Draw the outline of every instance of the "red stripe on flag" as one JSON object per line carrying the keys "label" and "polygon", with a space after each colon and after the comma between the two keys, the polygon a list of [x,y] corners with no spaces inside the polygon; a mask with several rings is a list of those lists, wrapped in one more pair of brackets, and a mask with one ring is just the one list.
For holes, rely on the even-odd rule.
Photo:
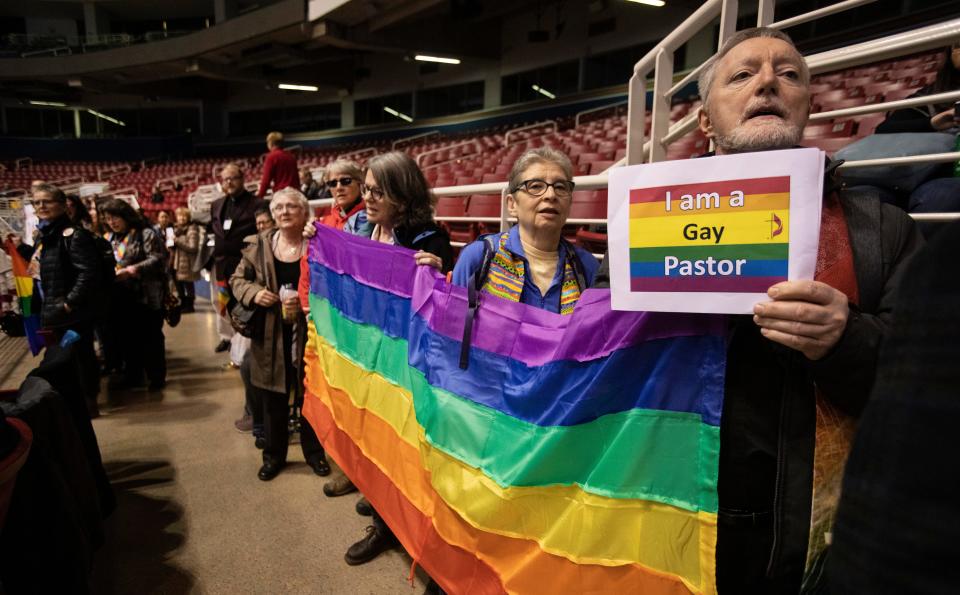
{"label": "red stripe on flag", "polygon": [[787,280],[787,277],[718,277],[694,276],[690,277],[631,277],[631,292],[715,292],[738,293],[765,293],[773,285]]}
{"label": "red stripe on flag", "polygon": [[670,191],[672,200],[678,200],[682,194],[690,194],[694,196],[698,193],[709,193],[716,192],[722,197],[729,196],[730,192],[735,190],[742,191],[744,195],[782,193],[790,191],[790,176],[758,178],[685,184],[645,188],[630,189],[630,203],[659,202],[665,201],[666,192]]}

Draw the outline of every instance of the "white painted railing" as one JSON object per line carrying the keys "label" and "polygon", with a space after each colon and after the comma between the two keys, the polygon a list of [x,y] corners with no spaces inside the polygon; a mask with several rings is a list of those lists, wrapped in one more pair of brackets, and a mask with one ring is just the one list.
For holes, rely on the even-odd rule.
{"label": "white painted railing", "polygon": [[436,136],[440,136],[440,132],[438,130],[434,130],[402,138],[394,141],[391,146],[391,150],[398,150],[399,147],[404,146]]}
{"label": "white painted railing", "polygon": [[371,157],[376,155],[380,150],[376,147],[369,147],[337,156],[337,160],[342,159],[358,161],[366,157]]}
{"label": "white painted railing", "polygon": [[[448,146],[435,149],[418,154],[415,160],[418,166],[424,169],[441,165],[466,157],[482,153],[483,149],[479,140],[470,140]],[[459,148],[473,145],[475,149],[473,152],[468,153],[449,158],[441,162],[434,163],[424,166],[422,165],[423,161],[427,156],[450,151]]]}
{"label": "white painted railing", "polygon": [[129,164],[123,164],[115,166],[97,169],[97,176],[98,180],[108,180],[114,177],[130,173],[133,170]]}
{"label": "white painted railing", "polygon": [[584,116],[593,115],[599,112],[612,109],[615,116],[620,109],[621,108],[625,108],[628,104],[627,100],[615,103],[589,109],[578,112],[575,117],[575,126],[579,127]]}
{"label": "white painted railing", "polygon": [[[663,160],[668,145],[697,128],[697,112],[692,112],[671,126],[669,122],[672,96],[699,76],[702,68],[697,68],[673,85],[673,53],[694,35],[720,17],[720,45],[734,33],[738,6],[737,0],[708,0],[636,65],[629,86],[627,157],[613,166]],[[960,39],[960,18],[946,22],[810,56],[806,59],[812,74],[852,67],[945,46]],[[907,99],[811,114],[810,122],[880,112],[960,98],[960,91],[922,98]],[[869,3],[876,0],[850,0],[777,22],[773,21],[774,0],[759,0],[758,23],[782,29]],[[923,156],[843,163],[842,169],[882,165],[928,162],[950,162],[960,159],[960,152]],[[433,192],[438,196],[467,196],[473,194],[496,194],[505,192],[506,182],[437,188]],[[649,139],[644,134],[647,76],[652,72],[654,76],[654,95],[652,124]],[[600,175],[574,177],[577,190],[607,188],[607,171]],[[947,221],[960,219],[960,213],[911,214],[918,221]],[[505,216],[497,217],[436,217],[438,221],[460,222],[465,221],[485,222],[506,221]],[[572,224],[606,224],[606,219],[568,220]],[[533,124],[526,128],[535,128],[541,124]],[[612,107],[603,106],[595,111]]]}

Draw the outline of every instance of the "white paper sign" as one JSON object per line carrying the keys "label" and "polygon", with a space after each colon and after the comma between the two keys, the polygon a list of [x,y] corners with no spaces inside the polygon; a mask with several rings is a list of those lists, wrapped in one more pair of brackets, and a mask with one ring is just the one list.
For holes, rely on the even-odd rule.
{"label": "white paper sign", "polygon": [[780,281],[813,279],[817,257],[825,157],[819,149],[804,148],[665,162],[611,169],[609,176],[608,222],[612,307],[618,310],[751,314],[755,303],[768,300],[766,289]]}

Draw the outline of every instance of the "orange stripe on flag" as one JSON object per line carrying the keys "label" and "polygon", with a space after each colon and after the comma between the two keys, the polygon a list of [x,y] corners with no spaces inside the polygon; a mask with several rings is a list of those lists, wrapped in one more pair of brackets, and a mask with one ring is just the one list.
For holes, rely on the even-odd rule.
{"label": "orange stripe on flag", "polygon": [[[489,567],[509,593],[642,593],[652,595],[680,595],[692,592],[679,580],[636,565],[605,566],[575,563],[565,558],[544,552],[535,541],[504,536],[479,530],[466,522],[442,500],[430,484],[429,473],[423,468],[418,451],[402,440],[388,424],[377,416],[356,408],[347,394],[330,386],[316,364],[308,361],[309,386],[317,389],[318,394],[307,393],[304,404],[304,413],[330,453],[386,520],[411,555],[450,593],[477,593],[478,584],[469,589],[461,581],[465,574],[476,577],[477,568],[455,563],[423,548],[430,539],[425,527],[411,514],[410,506],[429,522],[432,518],[432,529],[447,546],[473,553],[478,561]],[[318,356],[308,350],[306,360],[313,360]]]}

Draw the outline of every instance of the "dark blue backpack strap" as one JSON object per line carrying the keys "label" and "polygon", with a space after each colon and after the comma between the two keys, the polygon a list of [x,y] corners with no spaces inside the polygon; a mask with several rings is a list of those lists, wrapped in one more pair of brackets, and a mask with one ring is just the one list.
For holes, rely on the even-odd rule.
{"label": "dark blue backpack strap", "polygon": [[482,238],[484,251],[481,266],[475,271],[473,282],[467,284],[468,302],[468,308],[465,319],[459,363],[461,369],[467,369],[469,361],[469,354],[472,337],[472,328],[478,305],[479,295],[485,282],[493,256],[497,253],[499,236],[492,234]]}

